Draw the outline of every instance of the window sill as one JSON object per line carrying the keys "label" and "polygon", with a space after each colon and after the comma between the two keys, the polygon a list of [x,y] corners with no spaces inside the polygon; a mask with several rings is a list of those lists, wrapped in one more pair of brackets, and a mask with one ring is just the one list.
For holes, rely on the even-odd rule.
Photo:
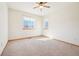
{"label": "window sill", "polygon": [[23,30],[34,30],[34,28],[30,29],[32,28],[23,28]]}

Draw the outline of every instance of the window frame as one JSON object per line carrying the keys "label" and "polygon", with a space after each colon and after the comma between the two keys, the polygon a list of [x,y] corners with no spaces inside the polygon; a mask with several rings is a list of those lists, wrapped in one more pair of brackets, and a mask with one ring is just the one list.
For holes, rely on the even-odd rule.
{"label": "window frame", "polygon": [[[23,30],[33,30],[35,27],[35,23],[36,23],[34,18],[25,16],[22,17],[23,21]],[[27,23],[27,21],[32,23],[32,25],[29,25],[29,23],[26,25],[24,22],[26,21]],[[27,27],[26,28],[26,26],[27,26]],[[32,27],[29,27],[30,26]]]}

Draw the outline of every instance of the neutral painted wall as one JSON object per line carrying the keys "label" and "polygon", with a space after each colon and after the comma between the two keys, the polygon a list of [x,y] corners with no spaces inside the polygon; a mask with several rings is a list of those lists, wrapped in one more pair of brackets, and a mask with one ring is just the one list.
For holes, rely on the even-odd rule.
{"label": "neutral painted wall", "polygon": [[[11,40],[21,38],[32,36],[37,36],[42,34],[42,27],[41,29],[42,25],[42,21],[41,16],[39,16],[25,12],[13,9],[9,8],[9,40]],[[34,18],[36,22],[35,28],[31,30],[23,30],[23,18],[22,20],[23,16]]]}
{"label": "neutral painted wall", "polygon": [[8,40],[8,9],[6,3],[2,3],[1,1],[0,6],[0,56]]}
{"label": "neutral painted wall", "polygon": [[57,39],[71,43],[78,45],[79,45],[79,3],[55,3],[54,8],[51,10],[53,11],[44,17],[47,18],[49,23],[48,31],[46,32],[45,30],[44,35],[46,35],[53,39]]}

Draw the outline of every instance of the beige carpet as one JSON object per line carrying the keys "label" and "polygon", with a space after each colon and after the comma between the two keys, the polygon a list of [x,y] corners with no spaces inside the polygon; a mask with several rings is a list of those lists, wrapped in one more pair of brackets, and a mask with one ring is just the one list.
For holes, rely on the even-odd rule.
{"label": "beige carpet", "polygon": [[58,41],[54,39],[51,40],[51,39],[43,37],[34,37],[34,38],[19,40],[9,41],[7,45],[2,54],[2,56],[72,56],[72,55],[76,56],[74,55],[78,56],[79,54],[79,47],[74,45],[69,44],[59,41]]}

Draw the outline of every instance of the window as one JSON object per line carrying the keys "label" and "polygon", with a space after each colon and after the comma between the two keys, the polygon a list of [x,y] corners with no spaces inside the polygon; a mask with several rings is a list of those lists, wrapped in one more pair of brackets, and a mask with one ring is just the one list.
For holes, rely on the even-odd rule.
{"label": "window", "polygon": [[44,29],[48,29],[48,20],[45,20],[44,23]]}
{"label": "window", "polygon": [[24,25],[24,29],[33,29],[35,25],[35,20],[31,18],[27,17],[23,17]]}

